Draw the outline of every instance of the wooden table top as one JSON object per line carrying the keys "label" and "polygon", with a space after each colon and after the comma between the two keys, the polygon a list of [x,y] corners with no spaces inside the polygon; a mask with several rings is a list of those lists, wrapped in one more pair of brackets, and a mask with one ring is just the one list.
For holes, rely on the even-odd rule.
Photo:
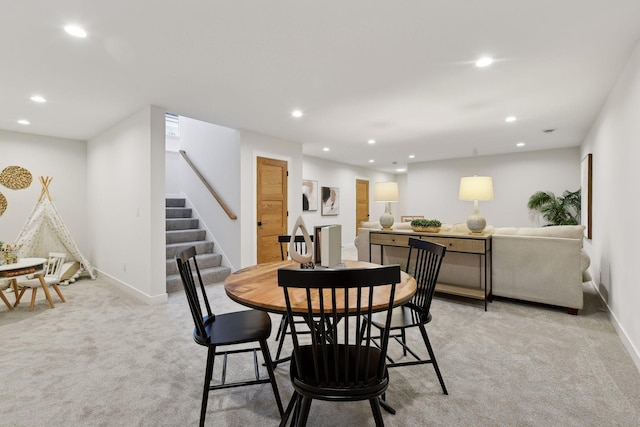
{"label": "wooden table top", "polygon": [[[299,268],[299,263],[289,260],[256,265],[239,270],[227,277],[225,281],[225,291],[232,300],[249,307],[265,311],[286,314],[286,304],[282,287],[278,287],[278,268]],[[414,278],[401,271],[401,283],[397,284],[394,302],[394,306],[401,305],[409,301],[416,291],[416,282]],[[391,286],[379,286],[374,290],[373,306],[374,310],[384,309],[388,303]],[[290,289],[293,312],[307,313],[305,290],[301,289]],[[380,265],[359,261],[344,261],[344,268],[373,268]]]}

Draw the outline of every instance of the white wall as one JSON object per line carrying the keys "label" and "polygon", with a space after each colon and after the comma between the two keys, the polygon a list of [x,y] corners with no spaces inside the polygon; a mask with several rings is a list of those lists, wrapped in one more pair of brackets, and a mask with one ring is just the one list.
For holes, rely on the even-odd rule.
{"label": "white wall", "polygon": [[[357,232],[355,228],[356,214],[356,205],[355,200],[356,194],[356,179],[369,180],[370,221],[377,221],[384,212],[385,204],[374,202],[374,183],[384,181],[396,181],[395,175],[313,157],[305,156],[303,160],[303,179],[318,181],[318,210],[305,212],[302,214],[306,225],[311,233],[316,225],[340,224],[342,228],[342,246],[352,244]],[[321,216],[321,199],[320,188],[324,187],[338,187],[340,191],[340,214],[336,216]],[[301,210],[302,196],[302,186],[300,181],[297,185],[293,181],[296,191],[295,200]],[[392,204],[392,212],[398,222],[400,217],[396,208],[396,204]]]}
{"label": "white wall", "polygon": [[446,223],[464,223],[473,210],[473,202],[457,200],[460,178],[464,176],[483,175],[493,176],[494,194],[494,201],[479,202],[479,211],[487,219],[487,223],[496,226],[526,226],[539,225],[537,218],[529,213],[527,203],[530,196],[538,190],[550,191],[559,196],[565,190],[575,191],[580,188],[580,155],[579,148],[562,149],[489,156],[482,156],[459,159],[424,162],[410,165],[407,180],[407,192],[403,191],[400,197],[407,202],[406,210],[400,215],[423,215],[428,218],[436,218]]}
{"label": "white wall", "polygon": [[591,271],[602,295],[609,307],[613,323],[640,370],[640,290],[637,265],[640,255],[640,230],[635,219],[640,211],[640,200],[637,189],[640,182],[640,81],[640,43],[635,49],[582,146],[581,156],[593,153],[593,209],[592,213],[593,229],[592,240],[585,243],[585,248],[590,253],[592,262]]}
{"label": "white wall", "polygon": [[208,234],[207,238],[215,242],[215,251],[223,255],[223,264],[235,269],[240,267],[241,261],[240,218],[241,209],[240,182],[240,131],[180,116],[180,129],[179,148],[185,151],[188,157],[238,219],[231,220],[210,192],[179,153],[167,151],[167,194],[183,194],[188,200]]}
{"label": "white wall", "polygon": [[287,161],[289,174],[288,183],[288,191],[289,223],[287,229],[292,227],[296,219],[302,213],[301,198],[302,166],[302,148],[301,144],[243,130],[241,134],[241,173],[240,177],[241,187],[241,230],[240,238],[241,248],[241,267],[256,264],[257,260],[256,245],[257,204],[256,191],[257,176],[256,175],[257,157],[264,157]]}
{"label": "white wall", "polygon": [[166,301],[165,252],[164,155],[165,151],[164,135],[165,131],[164,111],[158,107],[148,106],[87,142],[87,208],[89,239],[91,246],[90,255],[94,266],[122,289],[141,299],[152,303]]}
{"label": "white wall", "polygon": [[38,201],[42,187],[38,177],[53,177],[49,190],[56,208],[81,252],[91,261],[87,243],[86,196],[86,142],[82,141],[11,132],[0,130],[0,171],[9,166],[20,166],[29,170],[33,177],[33,182],[28,188],[20,190],[12,190],[0,185],[0,190],[8,201],[8,208],[0,218],[0,241],[11,244],[18,235]]}

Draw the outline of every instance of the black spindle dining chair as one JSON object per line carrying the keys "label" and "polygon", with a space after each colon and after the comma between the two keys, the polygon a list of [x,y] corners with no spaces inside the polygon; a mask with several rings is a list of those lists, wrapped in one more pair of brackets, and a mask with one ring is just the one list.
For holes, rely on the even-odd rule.
{"label": "black spindle dining chair", "polygon": [[[437,376],[444,394],[448,394],[425,327],[432,319],[430,309],[442,261],[446,252],[446,246],[418,239],[409,238],[409,252],[406,272],[414,276],[417,283],[417,292],[409,302],[400,307],[395,308],[392,313],[391,327],[385,326],[386,318],[376,314],[365,319],[383,333],[387,331],[394,340],[402,346],[404,356],[410,353],[413,359],[401,361],[396,361],[387,355],[388,367],[396,367],[423,364],[432,364]],[[419,328],[426,348],[430,359],[423,359],[407,345],[406,330],[415,327]],[[385,409],[393,411],[389,406],[383,405]]]}
{"label": "black spindle dining chair", "polygon": [[[278,281],[284,292],[294,349],[290,369],[294,393],[280,425],[284,426],[292,413],[292,425],[306,426],[312,399],[339,402],[369,400],[376,426],[384,426],[379,399],[387,388],[389,379],[385,361],[388,333],[383,331],[378,347],[373,343],[371,334],[372,328],[361,328],[364,316],[371,316],[373,312],[372,301],[375,292],[388,292],[388,299],[384,299],[381,315],[387,317],[384,331],[389,331],[391,309],[394,300],[396,284],[400,282],[401,273],[398,265],[356,269],[279,269]],[[304,314],[311,332],[311,344],[300,344],[296,323],[292,322],[293,317],[302,313],[292,311],[292,299],[289,294],[302,290],[306,296]]]}
{"label": "black spindle dining chair", "polygon": [[[249,385],[270,383],[277,404],[279,415],[283,415],[283,408],[274,374],[272,362],[267,342],[271,332],[271,321],[269,316],[266,312],[251,310],[221,314],[216,315],[212,312],[196,259],[196,252],[195,247],[189,247],[175,256],[176,261],[195,326],[193,333],[194,342],[208,348],[208,353],[206,365],[203,396],[201,405],[200,426],[204,426],[209,391]],[[241,381],[226,383],[227,354],[253,352],[255,380]],[[224,355],[221,384],[211,385],[215,356]],[[259,342],[259,347],[254,348],[226,349],[220,352],[215,351],[220,347],[246,343]],[[262,353],[269,378],[260,378],[257,355],[259,349]],[[203,311],[196,285],[196,280],[199,285],[205,310]]]}

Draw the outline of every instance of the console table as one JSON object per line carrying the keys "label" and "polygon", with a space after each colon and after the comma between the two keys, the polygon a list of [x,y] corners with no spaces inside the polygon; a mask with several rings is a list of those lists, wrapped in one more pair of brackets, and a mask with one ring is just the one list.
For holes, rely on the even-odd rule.
{"label": "console table", "polygon": [[[429,233],[425,232],[372,230],[369,235],[369,258],[371,262],[372,245],[380,245],[380,263],[383,263],[384,247],[395,247],[408,248],[409,238],[421,239],[440,244],[446,247],[447,253],[451,252],[465,254],[480,256],[479,271],[480,286],[475,288],[454,283],[437,283],[436,292],[480,300],[484,301],[485,312],[487,308],[487,303],[491,298],[492,294],[491,261],[491,235],[475,235],[460,233]],[[445,254],[443,266],[448,262]]]}

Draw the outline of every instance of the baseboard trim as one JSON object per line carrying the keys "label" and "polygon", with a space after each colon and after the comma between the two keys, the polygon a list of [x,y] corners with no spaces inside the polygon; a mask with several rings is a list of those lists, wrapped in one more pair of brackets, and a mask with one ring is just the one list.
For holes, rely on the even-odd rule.
{"label": "baseboard trim", "polygon": [[100,270],[97,270],[100,277],[110,284],[115,286],[119,290],[128,296],[130,296],[143,303],[150,305],[157,305],[166,303],[168,299],[168,295],[166,292],[162,294],[153,296],[144,293],[130,285]]}
{"label": "baseboard trim", "polygon": [[607,302],[601,293],[599,288],[595,284],[592,280],[591,285],[595,290],[600,297],[607,310],[608,317],[615,330],[619,337],[623,345],[632,359],[635,365],[640,373],[640,352],[634,345],[626,332],[611,309]]}

